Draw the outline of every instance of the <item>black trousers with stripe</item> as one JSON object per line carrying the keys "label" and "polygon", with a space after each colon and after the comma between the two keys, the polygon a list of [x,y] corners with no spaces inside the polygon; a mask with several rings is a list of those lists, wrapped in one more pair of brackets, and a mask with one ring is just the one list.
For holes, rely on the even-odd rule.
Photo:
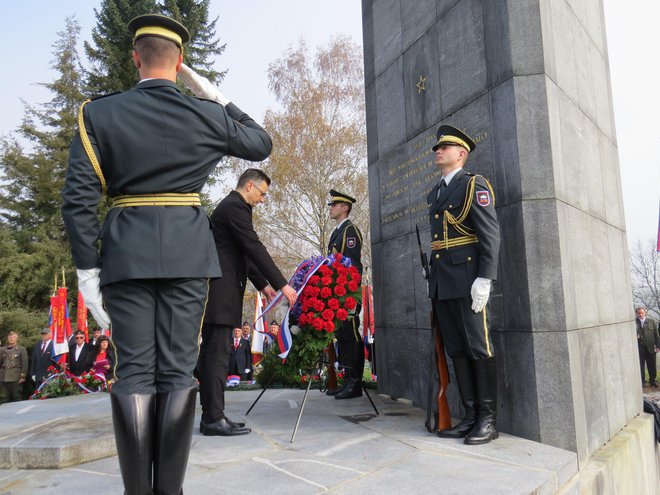
{"label": "black trousers with stripe", "polygon": [[488,303],[481,312],[476,313],[471,309],[472,301],[471,297],[442,300],[433,299],[433,305],[440,328],[446,353],[452,358],[464,355],[473,359],[482,359],[494,356],[494,349],[490,330],[489,307]]}
{"label": "black trousers with stripe", "polygon": [[189,388],[193,383],[193,371],[196,365],[199,349],[199,337],[208,291],[208,279],[193,278],[179,279],[144,279],[120,281],[103,286],[102,290],[105,306],[111,320],[111,340],[116,352],[115,372],[116,380],[112,392],[122,394],[147,394],[159,392],[168,392]]}

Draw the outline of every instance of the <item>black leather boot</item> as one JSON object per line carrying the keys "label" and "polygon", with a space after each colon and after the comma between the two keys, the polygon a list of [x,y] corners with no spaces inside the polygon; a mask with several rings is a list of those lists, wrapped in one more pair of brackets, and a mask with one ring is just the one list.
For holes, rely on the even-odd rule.
{"label": "black leather boot", "polygon": [[155,394],[130,394],[124,395],[111,393],[111,404],[115,438],[121,473],[125,491],[125,495],[153,495],[152,485],[153,453],[155,423]]}
{"label": "black leather boot", "polygon": [[474,367],[478,406],[477,413],[477,421],[471,432],[465,438],[464,443],[471,445],[483,444],[498,438],[499,434],[496,429],[497,401],[497,374],[495,357],[474,360]]}
{"label": "black leather boot", "polygon": [[476,423],[477,413],[476,408],[477,404],[476,400],[475,383],[473,368],[473,360],[466,356],[464,357],[455,357],[453,361],[459,393],[464,409],[464,415],[460,422],[454,426],[437,432],[437,435],[442,438],[464,438],[472,429]]}
{"label": "black leather boot", "polygon": [[192,437],[196,399],[196,386],[185,389],[169,392],[158,393],[156,397],[156,423],[154,469],[154,495],[179,495],[183,493],[182,488],[188,461]]}

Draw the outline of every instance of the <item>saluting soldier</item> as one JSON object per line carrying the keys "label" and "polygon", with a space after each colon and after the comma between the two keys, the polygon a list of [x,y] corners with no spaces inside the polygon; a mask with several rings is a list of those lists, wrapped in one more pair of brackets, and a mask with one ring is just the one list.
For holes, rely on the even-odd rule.
{"label": "saluting soldier", "polygon": [[[339,350],[339,364],[345,367],[345,379],[343,388],[327,391],[328,395],[334,395],[336,399],[348,399],[362,396],[362,377],[364,369],[364,354],[362,337],[359,331],[360,321],[359,313],[361,308],[359,304],[354,313],[347,318],[336,332]],[[329,213],[330,218],[335,221],[336,226],[331,235],[328,245],[328,254],[339,253],[351,259],[351,264],[357,268],[362,276],[361,250],[362,246],[362,235],[358,227],[353,224],[349,218],[355,199],[334,189],[330,190]]]}
{"label": "saluting soldier", "polygon": [[[79,289],[98,324],[105,330],[112,323],[112,340],[116,349],[115,382],[111,395],[114,429],[125,494],[147,493],[180,494],[190,448],[197,390],[192,379],[198,353],[198,341],[210,278],[222,276],[209,220],[198,195],[217,164],[226,154],[253,161],[266,159],[273,145],[267,133],[206,80],[183,65],[183,46],[191,37],[185,27],[175,20],[159,15],[142,15],[131,20],[128,27],[134,37],[133,59],[142,80],[135,89],[107,96],[85,103],[79,113],[79,131],[72,142],[63,196],[63,214],[78,274]],[[97,207],[105,191],[113,203],[101,230],[97,218]],[[182,94],[176,84],[177,74],[198,95],[204,100]]]}
{"label": "saluting soldier", "polygon": [[18,344],[18,333],[14,331],[10,331],[7,336],[7,345],[0,348],[0,385],[4,391],[6,402],[12,402],[21,400],[22,396],[22,387],[26,379],[29,363],[26,349]]}
{"label": "saluting soldier", "polygon": [[442,125],[437,130],[437,141],[433,148],[436,163],[442,174],[442,179],[428,195],[432,242],[431,267],[429,281],[429,292],[447,353],[453,362],[460,395],[465,411],[462,421],[454,427],[438,432],[438,436],[448,438],[465,438],[466,445],[486,443],[498,437],[496,426],[496,408],[497,376],[488,302],[491,285],[497,274],[500,236],[492,187],[484,177],[466,172],[463,168],[470,154],[475,148],[475,143],[467,134],[452,126]]}

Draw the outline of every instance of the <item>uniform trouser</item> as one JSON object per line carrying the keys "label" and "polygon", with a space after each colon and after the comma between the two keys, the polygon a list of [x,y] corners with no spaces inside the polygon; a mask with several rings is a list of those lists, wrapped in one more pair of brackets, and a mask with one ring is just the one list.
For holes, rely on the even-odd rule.
{"label": "uniform trouser", "polygon": [[648,369],[649,375],[649,383],[657,383],[657,374],[656,357],[656,353],[652,352],[649,352],[645,346],[639,345],[638,346],[640,362],[641,381],[645,383],[645,364]]}
{"label": "uniform trouser", "polygon": [[22,398],[22,392],[23,384],[16,381],[11,382],[0,382],[0,386],[4,390],[5,400],[7,402],[11,402],[20,401]]}
{"label": "uniform trouser", "polygon": [[339,352],[338,360],[340,365],[346,367],[346,377],[361,380],[364,369],[364,352],[362,339],[359,332],[360,320],[359,316],[354,317],[343,322],[341,328],[337,330],[336,337],[338,342]]}
{"label": "uniform trouser", "polygon": [[489,309],[489,304],[478,314],[471,310],[472,301],[470,296],[464,298],[441,300],[433,299],[433,305],[441,332],[445,349],[450,358],[466,356],[474,360],[494,357],[494,349],[490,330]]}
{"label": "uniform trouser", "polygon": [[116,282],[102,286],[104,302],[112,324],[112,342],[116,351],[115,373],[116,381],[113,387],[113,393],[126,394],[148,394],[158,392],[168,392],[190,388],[194,369],[197,361],[199,345],[199,337],[208,291],[208,280],[197,278],[177,279],[142,279]]}
{"label": "uniform trouser", "polygon": [[202,342],[197,367],[200,383],[200,399],[202,407],[202,422],[209,424],[222,420],[224,416],[225,398],[224,400],[231,343],[230,336],[233,331],[232,327],[212,324],[204,324],[202,328]]}

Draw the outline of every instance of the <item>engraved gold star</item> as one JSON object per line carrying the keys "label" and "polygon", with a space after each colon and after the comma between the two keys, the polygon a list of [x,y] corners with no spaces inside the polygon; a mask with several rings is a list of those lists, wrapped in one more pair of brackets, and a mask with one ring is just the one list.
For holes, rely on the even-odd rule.
{"label": "engraved gold star", "polygon": [[427,79],[428,78],[421,75],[419,76],[419,80],[416,85],[418,89],[418,94],[419,94],[423,93],[421,92],[426,90],[425,83]]}

